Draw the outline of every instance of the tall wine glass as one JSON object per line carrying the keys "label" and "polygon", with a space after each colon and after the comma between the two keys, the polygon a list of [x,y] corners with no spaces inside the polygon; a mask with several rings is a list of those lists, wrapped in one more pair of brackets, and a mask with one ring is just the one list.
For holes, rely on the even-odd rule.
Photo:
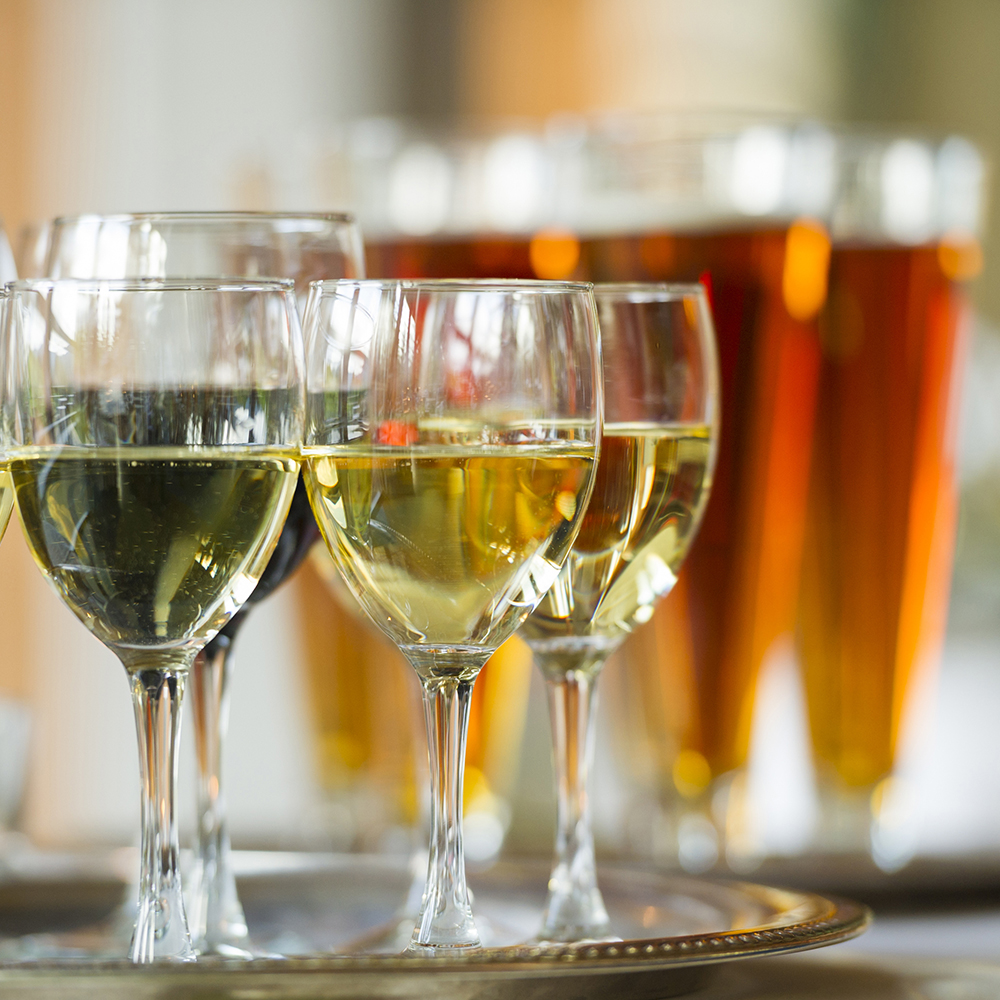
{"label": "tall wine glass", "polygon": [[136,714],[143,793],[140,899],[129,956],[136,962],[193,957],[181,891],[174,798],[180,703],[194,656],[249,598],[275,547],[295,489],[303,423],[302,348],[292,281],[44,280],[14,284],[9,325],[12,392],[6,397],[4,426],[10,428],[10,469],[25,535],[34,558],[61,598],[89,629],[117,655],[128,672]]}
{"label": "tall wine glass", "polygon": [[546,681],[552,728],[557,798],[556,855],[540,937],[557,942],[599,938],[609,934],[609,919],[597,883],[588,798],[588,781],[593,759],[597,678],[606,659],[635,627],[651,619],[655,603],[670,591],[696,531],[710,488],[718,424],[718,379],[713,327],[706,297],[701,285],[595,285],[602,335],[606,403],[604,434],[593,496],[573,548],[558,577],[521,630]]}
{"label": "tall wine glass", "polygon": [[435,955],[479,946],[465,880],[461,812],[466,733],[473,682],[488,657],[518,626],[553,582],[578,530],[591,487],[600,431],[602,396],[598,333],[591,285],[566,283],[369,281],[314,283],[307,305],[307,443],[304,476],[317,521],[341,574],[363,608],[406,656],[421,680],[429,746],[432,804],[427,886],[410,949]]}
{"label": "tall wine glass", "polygon": [[[273,213],[193,212],[126,215],[88,215],[55,219],[50,228],[46,265],[49,276],[118,278],[199,276],[236,277],[268,276],[294,279],[301,305],[311,280],[364,277],[364,262],[360,232],[352,216],[338,213]],[[271,594],[296,568],[320,536],[301,481],[274,552],[249,601],[197,655],[192,673],[192,703],[198,771],[197,871],[188,892],[194,945],[199,952],[248,957],[248,931],[232,865],[221,764],[227,728],[232,645],[251,607]]]}

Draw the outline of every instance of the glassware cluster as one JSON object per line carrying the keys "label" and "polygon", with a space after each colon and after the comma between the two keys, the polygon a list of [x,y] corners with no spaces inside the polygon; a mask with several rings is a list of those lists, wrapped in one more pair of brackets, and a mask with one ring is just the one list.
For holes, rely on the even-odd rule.
{"label": "glassware cluster", "polygon": [[[558,855],[540,938],[565,941],[612,934],[597,887],[585,787],[593,751],[594,682],[603,660],[671,588],[697,526],[711,480],[719,413],[715,350],[707,297],[699,285],[599,285],[561,281],[365,280],[358,228],[345,216],[187,213],[60,219],[32,238],[46,276],[10,283],[0,297],[0,519],[5,527],[15,501],[31,554],[63,602],[126,667],[135,709],[142,789],[140,879],[129,957],[135,962],[253,956],[230,862],[220,767],[226,725],[229,646],[247,609],[286,579],[321,533],[348,592],[415,670],[421,686],[430,765],[431,811],[427,878],[408,952],[420,955],[456,954],[480,946],[465,877],[462,813],[466,737],[474,682],[489,657],[521,626],[549,686],[558,774]],[[184,911],[175,805],[180,708],[189,676],[193,682],[199,774],[198,864]]]}
{"label": "glassware cluster", "polygon": [[[315,175],[360,213],[370,272],[411,277],[492,276],[596,281],[704,281],[709,288],[718,339],[723,422],[714,490],[674,591],[615,654],[606,684],[619,767],[633,787],[611,837],[631,853],[694,872],[725,866],[746,872],[765,855],[868,853],[881,868],[900,868],[914,851],[917,827],[905,790],[914,748],[927,737],[918,704],[942,654],[957,522],[957,409],[970,320],[966,283],[981,270],[986,163],[974,145],[959,135],[933,136],[806,120],[697,113],[611,113],[486,128],[430,128],[410,120],[369,119],[345,123],[316,138]],[[761,680],[769,689],[776,673],[801,677],[814,777],[815,817],[774,816],[748,772],[755,722],[774,706],[756,697]]]}

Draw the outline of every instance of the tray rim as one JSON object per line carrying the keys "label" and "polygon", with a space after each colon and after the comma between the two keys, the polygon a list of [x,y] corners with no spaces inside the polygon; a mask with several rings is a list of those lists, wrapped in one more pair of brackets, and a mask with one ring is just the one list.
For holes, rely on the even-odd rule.
{"label": "tray rim", "polygon": [[124,959],[106,960],[66,959],[0,963],[0,987],[45,979],[121,977],[192,982],[192,978],[233,983],[235,978],[279,981],[294,977],[397,975],[401,974],[521,978],[541,975],[608,974],[698,967],[766,955],[806,951],[846,941],[862,934],[874,917],[868,906],[843,898],[740,881],[681,877],[682,881],[702,883],[744,894],[750,900],[780,908],[777,900],[783,897],[795,901],[784,912],[806,911],[802,918],[788,923],[676,936],[562,944],[527,944],[474,950],[466,954],[427,957],[393,954],[321,954],[242,960],[210,958],[188,963],[163,962],[139,967]]}

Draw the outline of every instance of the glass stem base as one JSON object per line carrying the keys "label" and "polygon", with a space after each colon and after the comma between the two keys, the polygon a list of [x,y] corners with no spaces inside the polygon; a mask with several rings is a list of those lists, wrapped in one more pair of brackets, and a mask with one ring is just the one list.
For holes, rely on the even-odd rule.
{"label": "glass stem base", "polygon": [[580,669],[547,669],[543,658],[536,655],[545,678],[552,730],[554,763],[557,783],[557,824],[555,864],[549,880],[548,897],[539,938],[545,940],[565,942],[605,938],[609,935],[610,921],[597,881],[595,855],[589,808],[589,781],[593,763],[595,728],[594,719],[597,705],[596,684],[603,661],[589,664]]}
{"label": "glass stem base", "polygon": [[165,665],[150,658],[150,663],[126,663],[129,674],[138,733],[142,790],[142,834],[139,902],[129,956],[134,963],[149,963],[163,960],[188,961],[194,958],[185,911],[178,863],[179,849],[175,810],[178,744],[181,705],[189,662]]}
{"label": "glass stem base", "polygon": [[425,670],[425,665],[415,662],[422,684],[430,769],[432,809],[427,881],[420,912],[408,951],[421,954],[441,954],[480,946],[480,938],[474,922],[466,880],[462,824],[463,788],[466,740],[473,683],[479,667],[470,669],[467,663],[456,667],[453,673]]}
{"label": "glass stem base", "polygon": [[238,895],[232,861],[221,775],[221,755],[228,723],[229,691],[229,657],[231,643],[228,637],[221,635],[194,659],[192,700],[198,768],[198,844],[197,874],[189,897],[195,950],[202,954],[214,954],[232,957],[249,957],[247,924]]}

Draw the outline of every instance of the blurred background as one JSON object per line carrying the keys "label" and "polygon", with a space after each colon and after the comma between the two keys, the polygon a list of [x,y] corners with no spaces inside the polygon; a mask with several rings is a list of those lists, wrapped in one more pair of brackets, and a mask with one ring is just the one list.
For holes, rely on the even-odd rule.
{"label": "blurred background", "polygon": [[[1000,275],[998,173],[979,166],[999,163],[1000,5],[987,0],[555,0],[120,0],[0,0],[0,213],[13,242],[28,224],[69,213],[197,209],[354,210],[377,248],[368,271],[429,269],[392,249],[392,232],[427,237],[459,209],[434,209],[443,161],[456,163],[463,136],[584,136],[593,122],[608,122],[600,142],[615,144],[614,115],[736,116],[742,121],[872,126],[861,133],[926,137],[938,171],[955,150],[974,192],[961,232],[918,229],[910,243],[956,247],[944,274],[965,288],[973,310],[954,321],[966,334],[956,369],[963,383],[957,474],[961,495],[948,627],[938,672],[934,653],[908,686],[897,767],[909,776],[907,841],[892,857],[996,850],[1000,842],[1000,604]],[[5,637],[0,663],[0,785],[18,827],[40,845],[127,844],[134,837],[137,775],[128,688],[111,654],[81,628],[38,575],[16,529],[0,545],[0,605]],[[226,769],[232,834],[236,846],[352,846],[343,811],[334,810],[312,734],[315,665],[323,643],[301,623],[317,594],[299,580],[253,614],[238,648]],[[730,863],[807,848],[821,812],[791,625],[778,628],[755,662],[756,697],[744,722],[751,753],[739,789],[747,801]],[[548,853],[553,828],[548,725],[539,681],[515,664],[498,695],[526,706],[503,726],[506,850]],[[599,753],[597,831],[601,851],[676,856],[677,832],[660,836],[648,805],[660,793],[643,750]],[[668,765],[678,798],[694,801],[715,775],[710,753],[700,748]],[[610,666],[601,747],[622,740],[612,716],[629,698],[611,677]],[[193,810],[193,765],[188,726],[181,809],[189,832]],[[924,182],[903,164],[902,219]],[[682,863],[708,868],[717,857],[695,837]],[[948,592],[948,558],[933,564],[935,594]],[[378,170],[408,157],[409,169],[377,186]],[[22,800],[17,788],[21,744],[29,746]],[[485,828],[481,856],[488,857],[501,841]],[[830,248],[822,219],[818,253],[828,263]],[[393,214],[394,196],[417,213]],[[578,245],[565,272],[580,267]],[[563,247],[560,228],[545,246]]]}

